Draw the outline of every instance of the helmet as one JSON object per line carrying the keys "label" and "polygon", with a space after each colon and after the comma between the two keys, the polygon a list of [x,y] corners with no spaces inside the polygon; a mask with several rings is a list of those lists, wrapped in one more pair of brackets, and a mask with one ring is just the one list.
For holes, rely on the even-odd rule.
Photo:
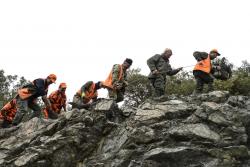
{"label": "helmet", "polygon": [[210,55],[212,53],[216,53],[219,57],[220,55],[220,54],[217,49],[213,49],[210,51]]}
{"label": "helmet", "polygon": [[49,74],[51,75],[47,76],[47,79],[50,79],[54,84],[55,82],[57,78],[58,77],[54,74]]}

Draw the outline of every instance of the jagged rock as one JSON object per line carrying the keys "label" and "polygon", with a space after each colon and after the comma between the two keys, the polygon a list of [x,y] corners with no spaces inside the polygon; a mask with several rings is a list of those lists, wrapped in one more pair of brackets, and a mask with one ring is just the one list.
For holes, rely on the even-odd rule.
{"label": "jagged rock", "polygon": [[[208,157],[205,152],[202,152],[201,150],[193,148],[187,147],[176,147],[174,148],[158,148],[151,150],[144,155],[144,159],[147,160],[152,160],[159,163],[160,165],[158,166],[171,167],[178,167],[185,166],[189,167],[196,166],[200,166],[201,164],[205,165],[206,164],[210,164],[215,161],[215,159],[211,157]],[[193,158],[194,155],[197,158]]]}
{"label": "jagged rock", "polygon": [[142,126],[142,127],[134,129],[131,133],[130,138],[132,138],[135,143],[143,143],[145,144],[150,142],[154,140],[155,139],[155,135],[154,130],[148,127],[144,126]]}
{"label": "jagged rock", "polygon": [[250,98],[246,96],[229,96],[228,92],[219,91],[216,91],[195,96],[165,96],[158,99],[148,99],[137,108],[129,108],[119,109],[112,99],[101,99],[91,106],[88,110],[82,109],[75,109],[61,114],[57,120],[46,120],[38,118],[34,118],[19,125],[4,129],[0,129],[0,166],[13,167],[19,166],[26,167],[43,167],[47,166],[56,167],[66,167],[70,166],[75,167],[165,167],[245,167],[250,166],[249,147],[250,140],[248,136],[250,136]]}
{"label": "jagged rock", "polygon": [[191,139],[192,138],[196,138],[196,137],[205,139],[212,140],[216,142],[217,142],[221,139],[220,138],[219,134],[218,134],[210,129],[209,127],[203,124],[187,124],[177,127],[173,127],[173,128],[169,130],[169,134],[170,134],[175,137],[182,137],[180,136]]}

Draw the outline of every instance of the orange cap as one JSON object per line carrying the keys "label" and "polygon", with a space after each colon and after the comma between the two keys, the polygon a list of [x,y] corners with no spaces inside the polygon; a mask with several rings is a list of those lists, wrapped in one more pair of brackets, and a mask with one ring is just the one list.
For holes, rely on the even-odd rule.
{"label": "orange cap", "polygon": [[220,55],[220,54],[217,49],[213,49],[209,52],[212,53],[217,53],[219,57]]}
{"label": "orange cap", "polygon": [[57,78],[58,77],[54,74],[51,74],[46,78],[50,79],[54,84],[55,82]]}
{"label": "orange cap", "polygon": [[59,88],[67,88],[67,87],[66,83],[60,83]]}

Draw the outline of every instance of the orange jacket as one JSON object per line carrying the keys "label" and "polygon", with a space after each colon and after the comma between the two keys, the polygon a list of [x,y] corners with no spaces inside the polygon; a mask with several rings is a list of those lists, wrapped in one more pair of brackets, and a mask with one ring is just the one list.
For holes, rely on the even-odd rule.
{"label": "orange jacket", "polygon": [[[103,82],[102,81],[103,86],[108,87],[106,88],[114,89],[113,85],[112,81],[113,83],[113,69],[112,69],[107,79]],[[120,68],[119,72],[119,76],[118,74],[119,77],[118,78],[119,82],[122,78],[123,76],[123,70],[122,65],[119,65],[119,70]]]}
{"label": "orange jacket", "polygon": [[89,88],[89,89],[84,92],[85,96],[83,97],[82,96],[82,94],[84,90],[81,89],[77,91],[77,95],[81,97],[83,98],[83,102],[84,103],[86,104],[87,103],[92,99],[96,98],[97,96],[98,98],[98,92],[97,92],[95,83],[93,82]]}
{"label": "orange jacket", "polygon": [[50,100],[51,104],[52,110],[57,113],[60,114],[60,112],[63,107],[65,108],[66,106],[66,101],[67,99],[65,93],[59,92],[59,90],[55,91],[50,94],[48,99]]}
{"label": "orange jacket", "polygon": [[206,59],[200,61],[195,65],[194,70],[198,70],[202,71],[206,73],[210,73],[211,69],[211,62],[209,54]]}
{"label": "orange jacket", "polygon": [[10,122],[12,122],[13,118],[14,119],[17,109],[16,103],[16,99],[14,99],[12,100],[5,105],[1,110],[0,115],[0,119],[5,119],[9,121]]}

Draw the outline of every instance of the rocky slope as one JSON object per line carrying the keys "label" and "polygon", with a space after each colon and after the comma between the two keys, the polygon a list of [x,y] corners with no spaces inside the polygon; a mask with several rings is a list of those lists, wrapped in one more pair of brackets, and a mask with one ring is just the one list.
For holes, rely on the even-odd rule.
{"label": "rocky slope", "polygon": [[229,96],[228,92],[215,91],[208,94],[203,94],[198,96],[180,97],[171,96],[162,98],[157,100],[148,100],[142,104],[137,108],[127,108],[123,110],[119,110],[116,104],[111,100],[103,100],[93,107],[93,111],[81,110],[73,110],[63,114],[58,120],[47,120],[35,118],[29,121],[20,124],[19,126],[6,129],[0,129],[0,166],[23,166],[46,167],[50,166],[55,167],[157,167],[246,167],[250,166],[249,148],[250,122],[250,97],[240,96]]}

